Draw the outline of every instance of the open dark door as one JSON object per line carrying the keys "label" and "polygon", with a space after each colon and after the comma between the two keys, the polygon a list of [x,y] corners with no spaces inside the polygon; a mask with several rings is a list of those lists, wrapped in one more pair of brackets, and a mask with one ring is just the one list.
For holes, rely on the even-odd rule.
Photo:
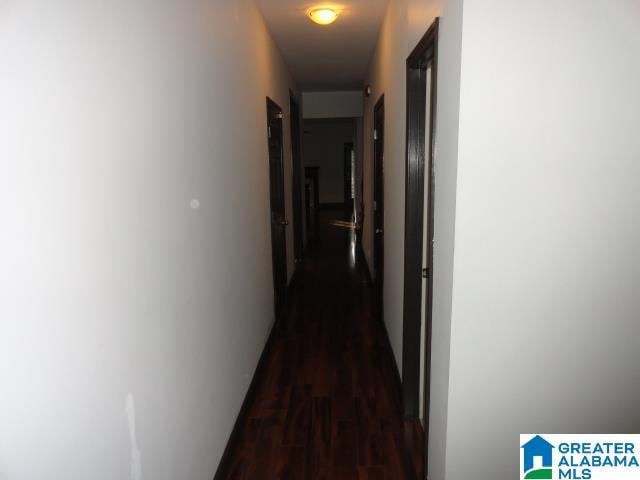
{"label": "open dark door", "polygon": [[267,125],[269,160],[270,186],[271,230],[274,291],[276,318],[278,318],[284,302],[287,283],[286,247],[286,227],[288,223],[285,216],[284,176],[283,163],[283,119],[282,109],[267,97]]}
{"label": "open dark door", "polygon": [[379,319],[383,318],[383,295],[384,273],[384,176],[383,169],[384,147],[384,96],[382,96],[374,108],[374,199],[373,207],[374,209],[373,215],[374,219],[374,275],[375,305]]}
{"label": "open dark door", "polygon": [[302,193],[302,185],[303,181],[302,168],[301,139],[301,127],[300,108],[292,93],[290,93],[290,121],[292,152],[292,175],[293,179],[292,186],[294,241],[294,254],[295,262],[298,263],[303,259],[303,225],[302,210],[303,206]]}

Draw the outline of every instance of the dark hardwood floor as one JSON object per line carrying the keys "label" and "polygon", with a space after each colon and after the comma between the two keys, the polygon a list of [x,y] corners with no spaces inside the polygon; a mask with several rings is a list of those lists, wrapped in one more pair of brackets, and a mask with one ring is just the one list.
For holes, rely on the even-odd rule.
{"label": "dark hardwood floor", "polygon": [[398,387],[387,339],[381,323],[373,318],[371,291],[365,267],[354,246],[354,231],[345,227],[343,214],[338,211],[323,211],[319,218],[318,238],[309,249],[305,261],[291,285],[283,316],[275,329],[260,377],[256,379],[256,393],[240,426],[238,437],[229,458],[228,469],[222,478],[247,480],[292,479],[320,479],[333,480],[350,479],[422,479],[422,434],[418,423],[404,421],[401,415]]}

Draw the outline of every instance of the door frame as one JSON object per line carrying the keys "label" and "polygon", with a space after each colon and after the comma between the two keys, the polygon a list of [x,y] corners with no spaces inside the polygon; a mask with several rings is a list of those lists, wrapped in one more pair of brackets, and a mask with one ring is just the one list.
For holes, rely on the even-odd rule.
{"label": "door frame", "polygon": [[300,103],[295,96],[293,91],[289,89],[290,109],[290,127],[292,158],[292,192],[294,247],[294,262],[297,264],[303,260],[304,251],[303,230],[303,197],[302,192],[304,180],[303,172],[302,147],[302,122],[300,113]]}
{"label": "door frame", "polygon": [[[267,156],[269,164],[269,204],[272,251],[272,267],[274,294],[274,305],[276,321],[278,321],[284,305],[285,304],[288,281],[286,243],[288,221],[286,219],[285,181],[284,170],[284,111],[277,103],[267,96],[266,101],[267,139]],[[279,133],[280,150],[279,171],[280,180],[279,193],[282,200],[282,219],[274,219],[274,208],[273,199],[274,195],[272,189],[274,184],[272,176],[271,163],[271,130],[270,115],[273,111],[277,112],[280,124]],[[274,228],[282,228],[281,236],[283,244],[279,246],[274,244]],[[281,247],[282,265],[278,265],[276,249]],[[279,285],[278,270],[279,266],[282,270],[284,285]],[[279,226],[275,226],[275,222],[280,222]]]}
{"label": "door frame", "polygon": [[[420,410],[420,370],[421,348],[424,348],[424,398],[425,472],[428,472],[428,448],[431,363],[431,351],[433,296],[433,255],[435,178],[433,172],[437,99],[437,75],[439,19],[437,18],[409,56],[406,63],[407,97],[405,221],[403,335],[403,403],[405,418],[418,418]],[[425,310],[425,344],[421,345],[422,312],[424,215],[425,191],[425,169],[430,180],[427,219],[427,268],[425,273],[427,280],[427,294]],[[432,71],[429,132],[426,132],[427,66],[430,62]],[[427,153],[425,142],[428,137],[430,140]]]}
{"label": "door frame", "polygon": [[353,177],[353,170],[352,166],[354,147],[353,142],[345,142],[343,148],[344,178],[343,176],[344,190],[343,194],[344,200],[345,212],[349,211],[350,212],[353,207],[352,187]]}
{"label": "door frame", "polygon": [[[374,106],[373,121],[374,136],[373,141],[373,218],[372,226],[373,236],[374,279],[375,307],[377,316],[380,321],[384,321],[384,303],[383,299],[384,287],[384,167],[385,127],[385,97],[383,93]],[[382,132],[377,132],[376,121],[380,116],[382,120]],[[377,149],[377,141],[381,136],[381,145],[380,160],[378,160]],[[382,236],[380,248],[382,252],[378,252],[377,234]],[[378,261],[378,256],[382,256],[382,262]],[[378,190],[380,193],[381,199],[377,198]]]}

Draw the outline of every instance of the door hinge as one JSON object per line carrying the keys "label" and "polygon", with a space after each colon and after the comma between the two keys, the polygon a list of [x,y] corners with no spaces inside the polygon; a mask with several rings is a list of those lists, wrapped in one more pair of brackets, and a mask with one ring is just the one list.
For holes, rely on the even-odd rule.
{"label": "door hinge", "polygon": [[376,211],[377,209],[377,203],[374,199],[373,204],[373,210]]}
{"label": "door hinge", "polygon": [[280,112],[276,114],[276,118],[279,119],[283,119],[284,117],[283,113],[281,112]]}
{"label": "door hinge", "polygon": [[422,269],[422,278],[426,279],[429,278],[429,268],[427,267],[423,268]]}
{"label": "door hinge", "polygon": [[271,128],[272,127],[268,126],[268,138],[271,139]]}
{"label": "door hinge", "polygon": [[378,134],[377,129],[374,129],[373,134],[373,139],[376,140],[378,139]]}

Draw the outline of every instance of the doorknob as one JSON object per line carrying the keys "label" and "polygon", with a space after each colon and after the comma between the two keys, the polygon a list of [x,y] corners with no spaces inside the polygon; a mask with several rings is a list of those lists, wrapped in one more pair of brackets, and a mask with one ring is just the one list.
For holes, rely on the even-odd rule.
{"label": "doorknob", "polygon": [[289,222],[286,220],[282,220],[281,223],[282,226],[288,226]]}
{"label": "doorknob", "polygon": [[383,233],[383,229],[381,228],[379,228],[375,230],[376,235],[377,234],[381,234]]}

